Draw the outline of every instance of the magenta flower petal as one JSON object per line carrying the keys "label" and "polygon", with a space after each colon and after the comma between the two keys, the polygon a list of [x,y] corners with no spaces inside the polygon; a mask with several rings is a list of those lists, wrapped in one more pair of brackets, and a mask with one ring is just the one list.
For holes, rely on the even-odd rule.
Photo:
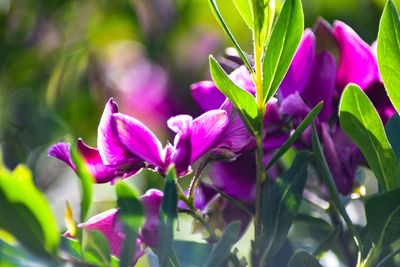
{"label": "magenta flower petal", "polygon": [[191,159],[191,163],[195,162],[199,158],[205,153],[210,150],[219,137],[226,128],[227,124],[228,126],[229,119],[226,111],[222,110],[212,110],[205,113],[193,120],[192,124],[191,135],[191,144],[192,148]]}
{"label": "magenta flower petal", "polygon": [[285,77],[282,82],[280,86],[280,93],[284,98],[296,91],[301,92],[305,89],[311,75],[314,63],[314,60],[316,52],[316,46],[314,33],[311,30],[307,29],[304,32],[301,42],[298,49]]}
{"label": "magenta flower petal", "polygon": [[374,54],[372,48],[361,39],[349,26],[342,22],[336,21],[333,26],[334,35],[339,45],[340,59],[336,80],[340,93],[348,83],[354,83],[365,89],[370,84],[376,80],[379,80],[379,74],[377,62]]}
{"label": "magenta flower petal", "polygon": [[222,104],[225,100],[226,98],[218,89],[212,81],[200,81],[202,82],[195,83],[191,85],[191,89],[192,95],[194,99],[198,105],[203,111],[207,111],[220,108]]}
{"label": "magenta flower petal", "polygon": [[335,87],[336,65],[335,58],[328,52],[326,51],[316,56],[311,78],[305,89],[301,94],[304,99],[313,107],[319,103],[320,101],[324,101],[324,105],[323,109],[319,115],[319,118],[326,121],[333,115],[333,107],[332,105]]}
{"label": "magenta flower petal", "polygon": [[127,150],[123,147],[121,143],[116,136],[112,118],[112,115],[118,112],[118,107],[116,103],[111,98],[107,103],[103,112],[98,128],[98,135],[97,144],[100,155],[104,164],[109,165],[119,165],[127,163],[132,157]]}
{"label": "magenta flower petal", "polygon": [[254,95],[255,93],[255,86],[252,78],[246,67],[243,64],[242,66],[236,69],[232,72],[229,75],[229,76],[233,82],[234,81],[236,85]]}
{"label": "magenta flower petal", "polygon": [[160,142],[157,138],[144,124],[132,117],[120,113],[116,113],[112,115],[114,120],[116,124],[116,130],[119,139],[126,149],[132,154],[157,167],[164,168],[164,151]]}
{"label": "magenta flower petal", "polygon": [[282,114],[293,116],[296,116],[302,118],[306,117],[311,110],[309,106],[305,103],[299,92],[298,93],[297,91],[292,94],[291,94],[282,100],[279,110]]}
{"label": "magenta flower petal", "polygon": [[78,141],[78,150],[81,154],[86,162],[86,166],[88,170],[96,180],[96,183],[105,183],[109,182],[113,180],[118,176],[125,177],[132,175],[140,170],[141,166],[140,165],[140,161],[138,161],[136,165],[131,165],[128,170],[127,168],[125,173],[120,171],[117,166],[112,166],[104,165],[101,158],[98,150],[85,144],[80,138]]}
{"label": "magenta flower petal", "polygon": [[256,185],[256,175],[255,156],[253,150],[242,155],[232,162],[215,162],[212,166],[209,172],[209,176],[212,184],[217,188],[229,195],[237,199],[250,204],[255,199]]}
{"label": "magenta flower petal", "polygon": [[71,159],[70,152],[70,144],[62,142],[52,145],[48,151],[48,155],[58,159],[65,162],[68,165],[74,170],[76,170],[76,168]]}
{"label": "magenta flower petal", "polygon": [[155,189],[149,189],[145,194],[141,196],[141,200],[145,213],[146,219],[144,224],[140,232],[140,238],[143,243],[151,247],[156,247],[158,242],[158,235],[159,217],[159,213],[162,201],[163,196],[163,192]]}

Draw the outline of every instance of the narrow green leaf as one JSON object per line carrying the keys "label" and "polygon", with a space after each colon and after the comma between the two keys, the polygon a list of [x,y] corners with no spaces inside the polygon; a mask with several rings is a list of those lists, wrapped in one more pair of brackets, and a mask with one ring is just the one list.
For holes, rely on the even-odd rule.
{"label": "narrow green leaf", "polygon": [[354,241],[358,248],[358,263],[360,263],[364,255],[364,250],[362,241],[360,236],[353,224],[345,209],[340,200],[340,198],[330,170],[328,166],[327,162],[322,150],[318,135],[315,124],[313,124],[312,139],[312,147],[314,155],[314,160],[315,166],[321,178],[324,182],[329,193],[332,202],[335,208],[339,213],[342,217],[351,233]]}
{"label": "narrow green leaf", "polygon": [[233,222],[227,226],[224,231],[219,242],[215,246],[211,253],[208,257],[206,263],[202,266],[209,267],[220,266],[227,260],[231,253],[231,250],[234,244],[238,241],[240,232],[240,222]]}
{"label": "narrow green leaf", "polygon": [[332,246],[336,241],[338,239],[340,231],[338,226],[334,230],[329,233],[326,236],[314,251],[313,254],[313,255],[317,257],[331,248]]}
{"label": "narrow green leaf", "polygon": [[317,259],[316,259],[306,251],[298,251],[298,252],[294,254],[292,258],[290,260],[288,267],[322,267],[322,265],[320,265]]}
{"label": "narrow green leaf", "polygon": [[[233,44],[239,55],[242,61],[243,61],[247,68],[250,73],[254,73],[254,71],[252,67],[245,54],[229,29],[229,28],[223,18],[219,10],[215,0],[209,0],[210,5],[213,13],[214,15],[217,19],[223,29],[225,33],[229,38]],[[246,1],[244,0],[238,0],[241,1]]]}
{"label": "narrow green leaf", "polygon": [[263,230],[261,238],[262,249],[264,249],[261,259],[261,265],[264,266],[270,262],[283,244],[286,238],[288,232],[296,216],[301,203],[304,189],[307,177],[307,166],[311,153],[304,151],[302,151],[297,153],[297,154],[290,169],[283,173],[275,182],[268,180],[264,183],[264,187],[262,205],[262,224]]}
{"label": "narrow green leaf", "polygon": [[94,230],[90,230],[88,231],[83,231],[83,251],[85,260],[89,263],[96,264],[102,266],[110,266],[110,258],[111,252],[109,247],[108,242],[101,232]]}
{"label": "narrow green leaf", "polygon": [[388,122],[385,127],[385,131],[389,142],[399,162],[400,160],[400,118],[399,114],[395,114]]}
{"label": "narrow green leaf", "polygon": [[275,152],[272,158],[265,168],[266,171],[276,163],[291,147],[297,140],[301,135],[313,121],[317,115],[318,115],[321,110],[323,106],[323,102],[321,101],[320,103],[316,105],[300,124],[292,134],[279,149],[277,152]]}
{"label": "narrow green leaf", "polygon": [[274,26],[268,43],[264,50],[263,65],[263,97],[265,103],[275,94],[288,69],[296,51],[299,43],[301,39],[304,27],[304,20],[301,0],[286,0]]}
{"label": "narrow green leaf", "polygon": [[388,0],[384,10],[380,22],[378,36],[377,53],[379,69],[383,79],[387,93],[397,111],[400,112],[400,86],[398,81],[400,80],[400,22],[398,13],[392,0]]}
{"label": "narrow green leaf", "polygon": [[251,133],[254,134],[259,131],[261,126],[258,119],[258,110],[256,102],[254,98],[250,93],[239,87],[230,79],[227,73],[223,70],[214,57],[210,56],[209,60],[210,62],[210,68],[212,77],[217,87],[231,102],[238,111],[244,123]]}
{"label": "narrow green leaf", "polygon": [[249,1],[250,0],[233,0],[237,9],[245,22],[251,29],[254,27],[253,20],[253,14],[252,7]]}
{"label": "narrow green leaf", "polygon": [[339,112],[340,122],[343,130],[362,152],[369,164],[372,170],[375,174],[382,189],[386,191],[396,188],[400,182],[400,169],[395,155],[389,143],[379,116],[372,103],[363,91],[357,85],[351,84],[346,87],[342,95],[339,107]]}
{"label": "narrow green leaf", "polygon": [[122,222],[125,235],[125,240],[122,249],[120,257],[119,266],[128,266],[132,264],[133,258],[135,254],[136,242],[137,233],[144,222],[145,214],[137,193],[123,181],[119,180],[116,184],[117,203],[119,208],[119,218]]}
{"label": "narrow green leaf", "polygon": [[50,206],[41,192],[35,186],[33,182],[31,173],[27,167],[20,165],[11,173],[1,166],[0,169],[0,228],[10,233],[26,248],[38,256],[44,257],[55,256],[57,252],[60,239],[57,223],[51,211]]}
{"label": "narrow green leaf", "polygon": [[375,245],[379,244],[380,240],[386,245],[390,244],[393,238],[398,239],[400,236],[400,215],[399,211],[400,207],[400,188],[399,188],[392,191],[380,194],[367,199],[365,206],[367,221],[367,226],[368,232],[371,238]]}
{"label": "narrow green leaf", "polygon": [[86,220],[90,207],[92,199],[93,191],[93,187],[92,189],[94,179],[87,169],[83,157],[79,153],[76,148],[76,146],[71,146],[71,158],[73,162],[76,167],[76,172],[78,175],[80,181],[81,193],[81,200],[80,221],[82,222]]}
{"label": "narrow green leaf", "polygon": [[164,194],[161,206],[160,215],[159,230],[159,234],[157,250],[157,254],[159,261],[161,267],[173,266],[177,266],[176,257],[172,247],[174,222],[178,215],[177,212],[177,203],[178,199],[176,185],[176,175],[175,170],[173,167],[168,170],[166,178],[166,182],[164,190]]}

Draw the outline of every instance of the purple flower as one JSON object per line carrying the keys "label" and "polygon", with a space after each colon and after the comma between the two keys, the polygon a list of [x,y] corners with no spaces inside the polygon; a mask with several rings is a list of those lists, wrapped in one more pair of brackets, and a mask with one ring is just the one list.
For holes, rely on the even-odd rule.
{"label": "purple flower", "polygon": [[[378,103],[377,108],[384,122],[393,114],[394,110],[386,96],[379,75],[376,58],[371,47],[364,42],[351,28],[342,22],[336,21],[332,29],[325,21],[320,20],[313,31],[306,29],[299,47],[288,71],[280,87],[279,94],[279,111],[282,116],[287,116],[292,119],[295,127],[317,103],[324,100],[324,106],[316,121],[317,127],[323,143],[324,152],[338,188],[341,193],[345,195],[351,192],[354,181],[355,171],[360,162],[360,152],[343,133],[339,126],[339,122],[337,114],[340,95],[347,83],[356,83],[368,94],[374,103]],[[305,132],[296,146],[302,148],[311,148],[311,132],[309,127]]]}
{"label": "purple flower", "polygon": [[[211,110],[194,119],[187,115],[181,115],[168,119],[168,127],[176,133],[174,146],[168,145],[164,147],[152,131],[137,119],[118,112],[118,107],[111,98],[107,103],[99,124],[97,145],[98,149],[89,147],[78,139],[78,150],[84,158],[89,171],[95,178],[98,183],[113,181],[116,177],[127,177],[137,172],[143,167],[153,168],[161,173],[165,172],[169,165],[174,164],[179,176],[189,173],[190,165],[210,150],[226,127],[229,121],[226,111],[222,110]],[[60,159],[76,170],[70,156],[70,144],[60,143],[50,147],[49,155]]]}
{"label": "purple flower", "polygon": [[[140,198],[142,203],[145,214],[145,221],[138,234],[138,237],[136,241],[136,249],[133,264],[144,254],[144,247],[148,246],[153,248],[157,246],[159,217],[159,210],[161,205],[163,194],[160,190],[150,189]],[[111,250],[111,254],[119,258],[125,237],[123,230],[122,224],[118,219],[118,209],[110,209],[91,218],[86,222],[77,226],[89,230],[95,230],[99,231],[104,235],[108,242]],[[68,238],[70,233],[65,233]]]}

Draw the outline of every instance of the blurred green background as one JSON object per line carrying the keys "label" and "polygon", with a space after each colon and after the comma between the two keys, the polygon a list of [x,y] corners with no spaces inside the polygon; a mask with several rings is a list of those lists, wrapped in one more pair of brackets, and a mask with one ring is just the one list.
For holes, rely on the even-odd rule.
{"label": "blurred green background", "polygon": [[[208,67],[208,54],[221,55],[226,47],[230,45],[213,17],[206,0],[112,0],[66,1],[48,0],[24,1],[0,0],[0,143],[5,164],[11,169],[20,163],[25,163],[32,169],[38,185],[50,198],[55,199],[54,205],[62,208],[66,197],[59,192],[67,193],[67,198],[74,198],[69,187],[65,187],[72,179],[73,173],[62,163],[47,157],[47,150],[51,144],[69,138],[83,137],[91,146],[96,146],[97,125],[104,106],[109,97],[114,97],[123,112],[141,119],[165,142],[171,138],[165,122],[168,117],[182,113],[197,115],[199,111],[191,98],[190,83],[209,78]],[[303,0],[307,28],[312,26],[318,15],[329,21],[341,20],[353,27],[367,43],[372,43],[376,37],[380,16],[385,0]],[[220,8],[237,39],[246,51],[251,52],[251,34],[230,1],[219,0]],[[142,180],[141,188],[159,184],[161,179],[150,178]],[[104,191],[112,191],[109,187],[102,186]],[[104,201],[102,197],[96,201]],[[146,177],[153,175],[145,173]]]}

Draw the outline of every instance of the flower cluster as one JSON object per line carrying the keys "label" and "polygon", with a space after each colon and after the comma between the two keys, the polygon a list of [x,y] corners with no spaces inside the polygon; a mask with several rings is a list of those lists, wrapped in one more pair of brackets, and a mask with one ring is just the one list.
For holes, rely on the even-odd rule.
{"label": "flower cluster", "polygon": [[[153,132],[137,119],[118,112],[117,104],[111,99],[107,102],[98,127],[97,148],[88,146],[80,138],[77,142],[77,148],[84,160],[89,171],[98,183],[112,182],[118,178],[127,178],[146,168],[153,170],[164,176],[170,166],[174,166],[179,178],[191,172],[192,165],[203,156],[210,165],[208,174],[209,183],[194,183],[193,207],[202,214],[215,222],[217,228],[238,219],[242,222],[242,233],[250,222],[256,196],[256,173],[255,152],[256,144],[254,136],[249,133],[231,102],[218,89],[212,81],[202,81],[192,85],[192,95],[204,113],[196,118],[186,115],[179,115],[169,119],[166,124],[175,134],[174,141],[163,146]],[[285,142],[292,132],[309,113],[314,106],[323,100],[324,106],[315,121],[323,146],[323,151],[340,193],[346,195],[353,191],[355,172],[362,159],[361,153],[344,134],[340,127],[337,113],[339,98],[345,86],[350,83],[355,83],[365,91],[377,108],[384,123],[396,112],[384,92],[373,48],[365,43],[351,28],[342,22],[336,21],[332,27],[321,19],[313,29],[306,29],[294,58],[276,96],[267,103],[263,127],[264,164],[268,163],[273,153]],[[155,247],[157,243],[158,213],[163,193],[153,189],[141,197],[147,218],[142,228],[137,241],[138,247],[136,259],[143,254],[143,246]],[[117,218],[118,210],[114,209],[96,216],[80,226],[100,230],[109,240],[113,254],[118,255],[124,237]],[[229,75],[232,81],[245,90],[254,95],[255,89],[252,77],[245,66],[238,66]],[[61,160],[76,170],[70,154],[70,145],[66,143],[59,143],[50,148],[49,155]],[[311,149],[311,128],[308,128],[294,146],[295,149]],[[242,203],[244,209],[239,208],[221,196],[219,191]],[[268,175],[275,179],[278,175],[280,170],[271,168]],[[177,205],[180,210],[190,209],[186,202],[182,201]],[[219,214],[213,217],[209,214]]]}

